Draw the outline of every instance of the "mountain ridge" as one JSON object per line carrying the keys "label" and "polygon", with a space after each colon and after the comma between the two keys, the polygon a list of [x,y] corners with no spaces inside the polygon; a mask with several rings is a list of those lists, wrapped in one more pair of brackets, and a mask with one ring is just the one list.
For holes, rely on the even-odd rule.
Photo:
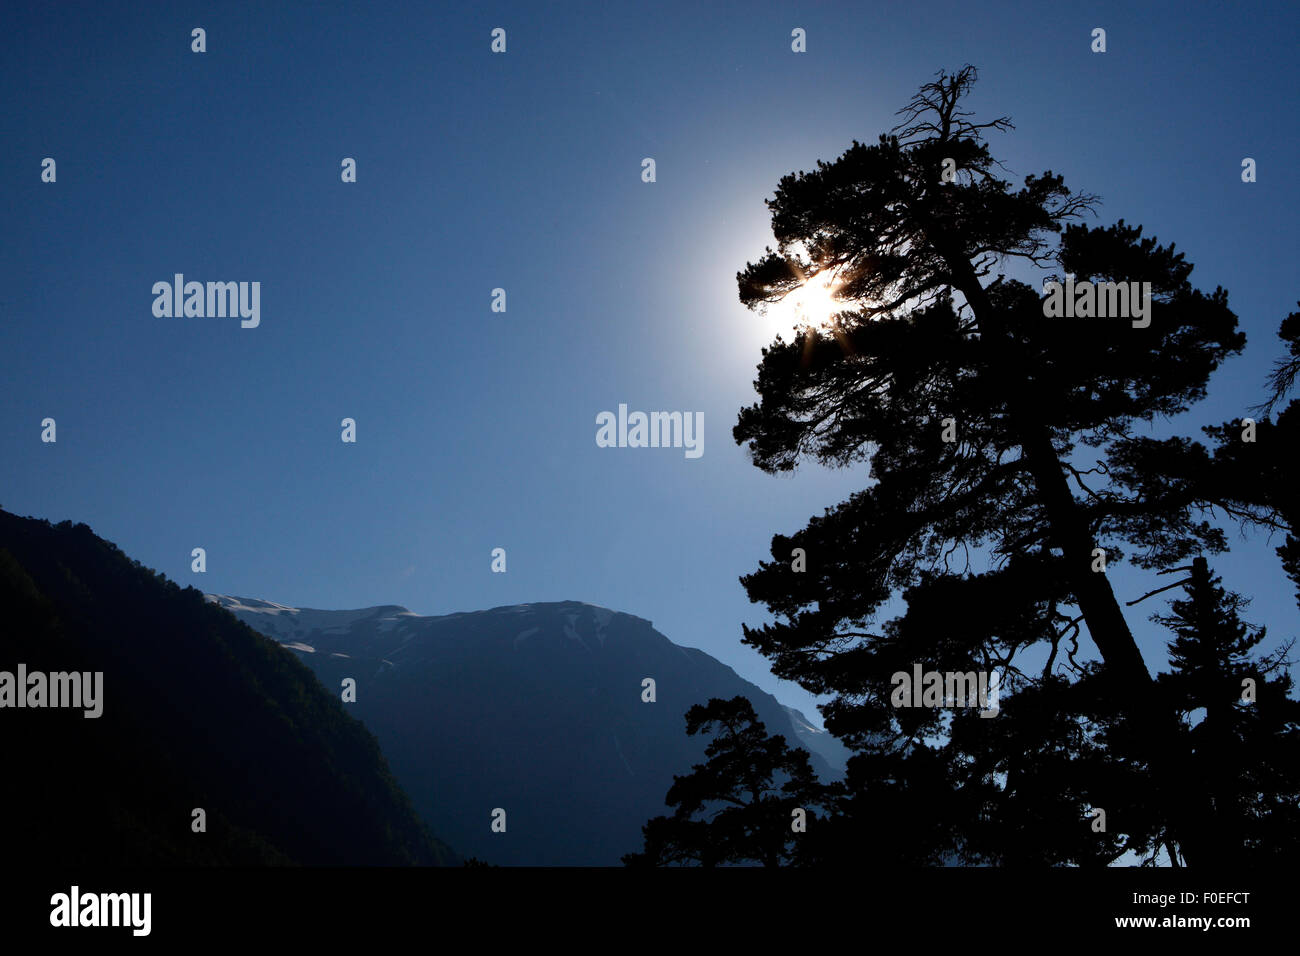
{"label": "mountain ridge", "polygon": [[[621,855],[639,849],[641,824],[666,810],[663,799],[674,778],[702,760],[705,739],[686,736],[684,714],[690,705],[739,694],[749,698],[769,730],[810,751],[814,767],[825,780],[841,776],[843,771],[819,752],[831,738],[800,715],[797,723],[779,701],[703,650],[677,645],[642,617],[579,601],[538,602],[442,615],[417,615],[396,604],[330,612],[216,593],[204,595],[305,661],[335,693],[348,676],[356,680],[355,712],[379,739],[397,777],[433,829],[465,853],[496,863],[532,865],[616,865]],[[489,830],[490,812],[504,807],[509,821],[504,835]],[[646,679],[654,680],[655,700],[649,701]]]}

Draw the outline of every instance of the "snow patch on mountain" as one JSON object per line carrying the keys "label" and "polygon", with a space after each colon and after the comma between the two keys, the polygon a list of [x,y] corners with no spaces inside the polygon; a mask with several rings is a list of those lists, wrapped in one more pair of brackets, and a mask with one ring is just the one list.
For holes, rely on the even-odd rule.
{"label": "snow patch on mountain", "polygon": [[387,605],[348,610],[326,610],[294,607],[252,598],[205,593],[205,599],[234,613],[256,621],[255,629],[271,634],[283,643],[289,638],[314,631],[330,635],[344,635],[359,622],[377,619],[380,630],[389,629],[407,621],[421,617],[400,606]]}

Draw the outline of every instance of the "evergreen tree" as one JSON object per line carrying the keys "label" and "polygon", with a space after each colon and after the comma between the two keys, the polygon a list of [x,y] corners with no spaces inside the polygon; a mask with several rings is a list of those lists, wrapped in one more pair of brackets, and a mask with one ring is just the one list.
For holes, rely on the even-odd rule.
{"label": "evergreen tree", "polygon": [[[1203,512],[1220,512],[1244,525],[1285,536],[1276,551],[1296,589],[1297,607],[1300,603],[1300,489],[1294,478],[1294,450],[1300,443],[1300,400],[1292,400],[1274,422],[1269,418],[1243,418],[1203,428],[1213,447],[1180,436],[1168,439],[1132,438],[1116,443],[1109,456],[1108,470],[1113,483],[1124,488],[1128,497],[1140,497],[1165,514],[1169,525],[1187,527]],[[1252,410],[1269,414],[1293,386],[1300,369],[1300,312],[1292,312],[1280,323],[1279,336],[1289,347],[1289,358],[1278,362],[1269,380],[1270,398]]]}
{"label": "evergreen tree", "polygon": [[[1299,816],[1296,809],[1300,788],[1300,704],[1288,698],[1291,680],[1284,668],[1283,652],[1258,661],[1251,651],[1265,638],[1265,628],[1250,628],[1238,615],[1246,602],[1241,596],[1223,589],[1203,558],[1196,558],[1185,586],[1187,598],[1171,602],[1172,613],[1154,618],[1176,634],[1168,645],[1172,673],[1160,675],[1163,692],[1185,719],[1193,752],[1194,780],[1208,798],[1213,811],[1212,834],[1220,860],[1238,862],[1290,858],[1300,841]],[[1190,715],[1203,709],[1203,718],[1191,726]]]}
{"label": "evergreen tree", "polygon": [[[976,77],[970,66],[927,84],[902,112],[903,124],[872,147],[855,142],[838,160],[782,179],[769,205],[777,247],[737,275],[742,302],[760,311],[820,273],[830,274],[844,308],[828,329],[808,328],[765,349],[755,385],[761,401],[741,411],[734,435],[764,471],[786,472],[808,457],[833,466],[869,461],[873,483],[795,534],[774,536],[771,560],[741,580],[752,601],[764,603],[778,620],[745,631],[745,641],[772,660],[775,673],[835,699],[823,708],[828,728],[855,748],[882,755],[949,732],[941,711],[890,707],[891,675],[920,663],[938,670],[999,669],[1012,696],[1038,689],[1065,740],[1088,720],[1064,697],[1059,679],[1079,679],[1057,652],[1086,634],[1103,663],[1093,692],[1109,729],[1137,748],[1125,758],[1150,773],[1156,788],[1129,834],[1153,833],[1162,814],[1189,861],[1212,863],[1212,846],[1204,839],[1205,813],[1187,785],[1188,759],[1174,714],[1158,705],[1153,682],[1096,549],[1111,571],[1131,547],[1136,565],[1154,568],[1225,547],[1222,531],[1206,522],[1171,522],[1167,510],[1100,484],[1075,459],[1080,446],[1106,450],[1127,437],[1134,423],[1180,413],[1202,397],[1210,372],[1245,343],[1221,288],[1207,295],[1192,287],[1184,257],[1123,223],[1095,229],[1068,222],[1093,207],[1094,197],[1070,192],[1059,175],[1027,176],[1019,189],[1001,179],[982,134],[1011,127],[1006,117],[978,124],[960,106]],[[1149,282],[1152,294],[1146,328],[1120,318],[1047,318],[1042,294],[1003,275],[984,283],[998,263],[1010,260],[1057,268],[1080,282]],[[1004,800],[1016,754],[986,749],[980,779],[966,782]],[[908,591],[907,613],[880,629],[872,625],[886,601]],[[1021,661],[1030,649],[1050,651],[1043,674],[1024,672]],[[966,736],[972,746],[992,747],[997,719]],[[797,546],[807,555],[807,572],[793,572],[788,557]],[[969,808],[982,802],[952,789],[944,801]]]}
{"label": "evergreen tree", "polygon": [[707,762],[695,765],[686,776],[675,776],[665,802],[676,810],[671,817],[656,817],[643,826],[644,852],[622,857],[627,866],[657,866],[678,864],[715,865],[757,863],[771,867],[790,864],[799,858],[798,844],[806,831],[794,830],[795,810],[803,810],[807,829],[814,829],[815,809],[825,798],[825,791],[810,766],[807,750],[789,748],[783,735],[768,735],[746,697],[738,696],[726,701],[714,697],[705,705],[694,705],[686,714],[687,734],[717,733],[706,748]]}

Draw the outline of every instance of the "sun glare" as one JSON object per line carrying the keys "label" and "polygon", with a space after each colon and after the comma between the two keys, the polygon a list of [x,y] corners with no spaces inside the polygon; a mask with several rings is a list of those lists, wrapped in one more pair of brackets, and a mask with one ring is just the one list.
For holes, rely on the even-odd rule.
{"label": "sun glare", "polygon": [[819,274],[809,278],[805,283],[793,290],[777,303],[769,307],[769,314],[778,326],[778,331],[792,333],[802,327],[823,328],[829,326],[834,315],[851,307],[848,303],[836,298],[835,293],[839,285],[831,275]]}

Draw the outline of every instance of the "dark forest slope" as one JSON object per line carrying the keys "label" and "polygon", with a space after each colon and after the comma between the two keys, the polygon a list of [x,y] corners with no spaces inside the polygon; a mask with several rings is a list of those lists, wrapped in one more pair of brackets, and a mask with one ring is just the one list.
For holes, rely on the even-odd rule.
{"label": "dark forest slope", "polygon": [[[7,864],[260,864],[269,863],[388,865],[456,863],[454,853],[429,835],[390,773],[374,736],[298,660],[189,588],[183,589],[129,558],[85,526],[21,518],[0,510],[0,671],[103,671],[103,716],[87,720],[82,710],[0,707],[0,749],[6,764],[0,794]],[[206,809],[207,832],[191,830],[192,809]]]}

